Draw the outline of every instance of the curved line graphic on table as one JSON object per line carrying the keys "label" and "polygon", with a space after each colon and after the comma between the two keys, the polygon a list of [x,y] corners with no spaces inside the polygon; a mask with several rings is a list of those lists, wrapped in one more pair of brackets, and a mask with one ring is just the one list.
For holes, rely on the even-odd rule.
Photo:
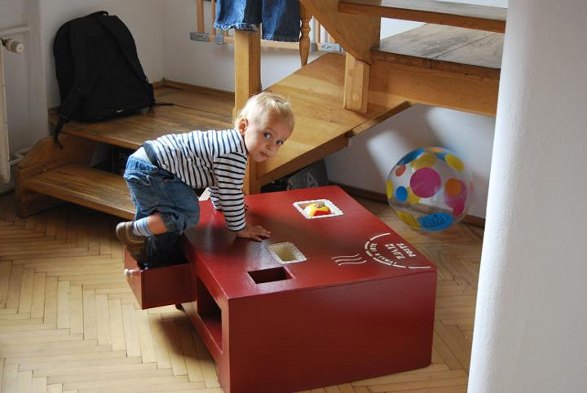
{"label": "curved line graphic on table", "polygon": [[358,253],[353,255],[347,256],[340,256],[330,258],[333,259],[339,266],[349,264],[362,264],[367,262],[367,260]]}
{"label": "curved line graphic on table", "polygon": [[422,266],[415,265],[410,259],[417,256],[406,243],[378,243],[379,240],[392,234],[388,232],[379,234],[372,237],[365,242],[362,252],[351,255],[345,255],[330,257],[338,266],[363,264],[370,260],[385,265],[397,268],[408,269],[428,269],[432,267],[428,265]]}

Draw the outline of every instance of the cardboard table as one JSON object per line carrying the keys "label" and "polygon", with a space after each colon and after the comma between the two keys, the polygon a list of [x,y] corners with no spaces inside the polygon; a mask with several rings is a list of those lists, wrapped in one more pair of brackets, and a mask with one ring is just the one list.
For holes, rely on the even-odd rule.
{"label": "cardboard table", "polygon": [[[184,302],[183,306],[216,362],[221,384],[226,393],[273,393],[292,392],[367,378],[428,366],[431,361],[436,280],[436,268],[412,246],[338,187],[329,186],[315,188],[251,195],[246,198],[248,206],[247,218],[249,225],[261,225],[273,232],[271,238],[260,242],[237,238],[225,228],[223,214],[215,211],[209,202],[201,202],[201,219],[198,227],[187,233],[184,247],[190,266],[182,272],[190,277],[191,302]],[[331,215],[307,217],[305,208],[309,200],[328,205]]]}

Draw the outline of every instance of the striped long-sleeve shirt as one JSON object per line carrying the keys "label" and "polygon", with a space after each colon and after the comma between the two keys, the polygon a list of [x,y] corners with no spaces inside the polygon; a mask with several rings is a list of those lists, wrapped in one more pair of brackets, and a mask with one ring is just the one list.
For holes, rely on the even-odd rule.
{"label": "striped long-sleeve shirt", "polygon": [[221,130],[197,131],[181,134],[171,134],[163,136],[155,140],[146,142],[153,150],[157,159],[157,165],[173,174],[193,188],[202,188],[209,187],[212,202],[215,208],[223,211],[228,229],[238,231],[246,227],[244,199],[242,190],[247,162],[247,152],[243,138],[237,130],[233,129]]}

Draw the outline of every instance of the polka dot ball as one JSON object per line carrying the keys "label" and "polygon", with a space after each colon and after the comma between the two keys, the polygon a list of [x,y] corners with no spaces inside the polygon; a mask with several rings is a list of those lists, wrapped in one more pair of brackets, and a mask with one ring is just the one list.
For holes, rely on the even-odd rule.
{"label": "polka dot ball", "polygon": [[414,150],[402,157],[392,169],[388,176],[386,186],[387,199],[391,207],[401,220],[412,228],[425,231],[438,231],[446,229],[457,223],[466,216],[469,207],[473,196],[472,176],[469,170],[460,158],[455,154],[446,149],[439,147],[427,147]]}

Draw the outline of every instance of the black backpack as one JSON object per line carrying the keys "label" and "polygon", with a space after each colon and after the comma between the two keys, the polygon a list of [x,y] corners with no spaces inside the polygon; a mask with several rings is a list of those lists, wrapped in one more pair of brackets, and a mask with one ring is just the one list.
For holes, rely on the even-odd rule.
{"label": "black backpack", "polygon": [[129,114],[148,108],[155,105],[153,89],[146,76],[139,61],[135,43],[131,33],[125,24],[116,16],[110,15],[105,11],[99,11],[86,16],[74,19],[61,26],[57,32],[53,46],[56,73],[61,101],[59,121],[54,131],[54,135],[56,142],[63,125],[71,119],[82,121],[97,121]]}

